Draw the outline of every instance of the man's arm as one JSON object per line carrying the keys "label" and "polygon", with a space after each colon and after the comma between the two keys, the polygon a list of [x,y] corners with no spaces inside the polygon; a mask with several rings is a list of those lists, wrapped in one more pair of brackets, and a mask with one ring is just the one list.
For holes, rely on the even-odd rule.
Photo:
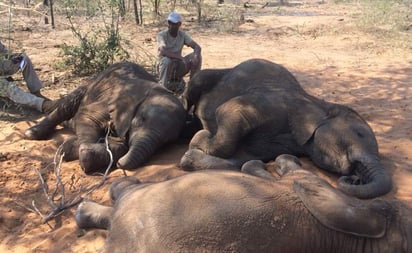
{"label": "man's arm", "polygon": [[159,33],[157,36],[158,53],[159,55],[174,59],[178,59],[183,60],[184,58],[180,55],[172,52],[166,49],[166,43],[162,33]]}
{"label": "man's arm", "polygon": [[178,59],[183,60],[184,58],[180,55],[172,52],[168,50],[167,50],[165,46],[160,46],[158,49],[159,55],[160,55],[174,59]]}
{"label": "man's arm", "polygon": [[201,48],[198,43],[197,43],[193,40],[186,44],[194,50],[193,60],[192,58],[192,60],[195,65],[199,60],[201,56]]}

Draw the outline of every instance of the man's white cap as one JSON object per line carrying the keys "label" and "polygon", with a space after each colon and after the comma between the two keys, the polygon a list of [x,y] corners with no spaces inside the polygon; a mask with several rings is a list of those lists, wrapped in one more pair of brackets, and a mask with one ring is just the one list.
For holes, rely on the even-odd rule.
{"label": "man's white cap", "polygon": [[180,14],[176,12],[171,12],[169,15],[167,20],[173,23],[178,23],[182,21],[182,18]]}

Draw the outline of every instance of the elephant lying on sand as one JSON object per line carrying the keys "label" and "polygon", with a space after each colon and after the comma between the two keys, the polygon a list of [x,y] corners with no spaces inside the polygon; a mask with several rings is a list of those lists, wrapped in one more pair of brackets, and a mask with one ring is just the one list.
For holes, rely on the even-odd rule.
{"label": "elephant lying on sand", "polygon": [[244,162],[251,160],[269,161],[281,154],[290,154],[298,156],[309,156],[317,166],[328,171],[344,175],[339,179],[338,187],[347,194],[361,198],[371,198],[382,195],[390,191],[392,186],[391,178],[382,166],[378,151],[378,145],[372,130],[365,120],[357,113],[346,106],[325,102],[306,93],[292,74],[282,66],[262,59],[253,59],[244,62],[231,69],[202,70],[191,79],[184,94],[188,110],[194,109],[194,113],[200,119],[204,129],[196,133],[190,143],[189,149],[181,160],[181,167],[186,170],[213,169],[239,169]]}
{"label": "elephant lying on sand", "polygon": [[84,202],[79,206],[75,216],[79,228],[98,228],[109,229],[103,252],[270,252],[290,253],[307,252],[327,253],[334,252],[379,252],[392,253],[412,252],[412,211],[399,202],[379,200],[361,200],[346,195],[335,189],[324,180],[301,168],[299,161],[296,157],[289,155],[280,155],[275,162],[275,168],[282,177],[278,180],[253,176],[268,173],[261,161],[255,160],[244,163],[242,170],[253,175],[230,171],[219,171],[213,170],[194,172],[164,182],[151,184],[140,184],[136,178],[125,177],[111,185],[111,196],[115,203],[113,207],[103,206],[91,201]]}
{"label": "elephant lying on sand", "polygon": [[152,154],[164,144],[177,139],[185,123],[186,113],[180,101],[170,92],[158,84],[154,78],[141,67],[133,63],[126,62],[114,64],[98,75],[94,81],[86,86],[81,86],[65,97],[56,101],[56,108],[38,124],[28,129],[25,134],[28,139],[45,139],[53,132],[56,126],[64,121],[72,119],[76,136],[65,143],[63,148],[66,160],[72,160],[79,159],[82,167],[87,174],[97,170],[103,170],[108,166],[110,158],[103,141],[110,124],[111,136],[108,143],[113,155],[114,164],[123,169],[136,169],[149,159]]}

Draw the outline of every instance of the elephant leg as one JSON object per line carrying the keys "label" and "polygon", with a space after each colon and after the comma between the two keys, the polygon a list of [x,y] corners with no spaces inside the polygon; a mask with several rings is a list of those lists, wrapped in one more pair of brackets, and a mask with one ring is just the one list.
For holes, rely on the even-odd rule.
{"label": "elephant leg", "polygon": [[292,155],[291,155],[286,154],[278,156],[275,160],[275,162],[274,166],[277,173],[281,176],[285,176],[286,174],[293,173],[297,171],[301,171],[308,172],[304,170],[303,171],[302,165],[299,159],[296,157]]}
{"label": "elephant leg", "polygon": [[74,91],[68,95],[58,100],[53,101],[54,105],[50,107],[54,108],[42,121],[26,130],[25,135],[27,139],[37,140],[41,140],[46,139],[53,133],[56,126],[61,123],[72,118],[77,112],[82,99],[88,88],[82,86],[78,88]]}
{"label": "elephant leg", "polygon": [[79,151],[78,153],[79,148],[79,144],[78,139],[76,135],[74,135],[67,138],[62,145],[62,150],[64,154],[63,160],[67,162],[79,159]]}
{"label": "elephant leg", "polygon": [[[108,130],[110,116],[106,111],[106,106],[104,102],[96,102],[80,108],[74,119],[75,123],[75,131],[78,138],[78,147],[79,161],[85,173],[91,173],[97,170],[105,170],[109,163],[110,157],[106,150],[105,144],[101,141]],[[117,151],[121,152],[123,143],[121,141],[118,146],[115,141],[112,148],[113,158],[115,158],[115,154]],[[109,139],[109,143],[113,142]]]}
{"label": "elephant leg", "polygon": [[113,211],[112,207],[105,206],[91,201],[83,201],[78,207],[76,211],[75,216],[76,223],[79,228],[85,229],[94,228],[105,229],[109,229],[110,225],[111,216]]}
{"label": "elephant leg", "polygon": [[234,170],[238,170],[242,164],[242,162],[236,160],[224,159],[206,154],[206,153],[201,150],[197,149],[189,149],[183,156],[180,162],[180,166],[183,170],[188,171],[202,170],[211,169]]}
{"label": "elephant leg", "polygon": [[216,118],[217,128],[216,133],[212,133],[205,130],[199,131],[192,139],[190,143],[190,149],[198,149],[202,150],[208,154],[217,156],[223,158],[230,158],[235,152],[241,139],[249,133],[259,125],[263,119],[259,109],[256,105],[254,99],[247,96],[242,97],[237,97],[230,100],[218,107],[216,111]]}
{"label": "elephant leg", "polygon": [[79,159],[80,164],[85,173],[88,174],[95,172],[104,172],[109,165],[111,159],[112,159],[112,163],[111,167],[115,166],[120,157],[127,153],[128,147],[123,141],[109,136],[108,141],[108,146],[111,153],[111,158],[108,151],[105,143],[81,143],[78,149]]}
{"label": "elephant leg", "polygon": [[266,170],[266,164],[259,160],[252,160],[243,164],[241,170],[243,172],[252,175],[262,178],[270,180],[276,180],[276,179],[271,173]]}
{"label": "elephant leg", "polygon": [[141,188],[152,184],[150,183],[141,183],[141,181],[135,177],[129,176],[125,176],[127,177],[122,177],[112,183],[110,187],[110,196],[113,201],[117,201],[124,193],[131,189]]}

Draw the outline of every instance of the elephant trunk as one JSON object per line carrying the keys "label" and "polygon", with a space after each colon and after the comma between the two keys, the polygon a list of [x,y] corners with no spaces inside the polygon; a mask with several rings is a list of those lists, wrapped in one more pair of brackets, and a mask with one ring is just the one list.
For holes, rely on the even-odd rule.
{"label": "elephant trunk", "polygon": [[359,184],[354,184],[353,180],[346,176],[341,177],[338,182],[338,186],[341,190],[349,195],[357,197],[362,199],[373,198],[383,195],[389,192],[392,188],[392,181],[390,176],[383,168],[381,163],[377,157],[371,158],[367,156],[363,156],[363,159],[359,159],[359,161],[354,164],[355,168],[355,172],[360,178]]}
{"label": "elephant trunk", "polygon": [[149,159],[149,158],[156,150],[160,145],[166,141],[159,137],[161,135],[151,132],[150,133],[146,132],[145,134],[139,133],[134,134],[130,139],[129,144],[129,150],[124,156],[119,159],[117,163],[117,167],[121,169],[130,170],[136,169]]}

